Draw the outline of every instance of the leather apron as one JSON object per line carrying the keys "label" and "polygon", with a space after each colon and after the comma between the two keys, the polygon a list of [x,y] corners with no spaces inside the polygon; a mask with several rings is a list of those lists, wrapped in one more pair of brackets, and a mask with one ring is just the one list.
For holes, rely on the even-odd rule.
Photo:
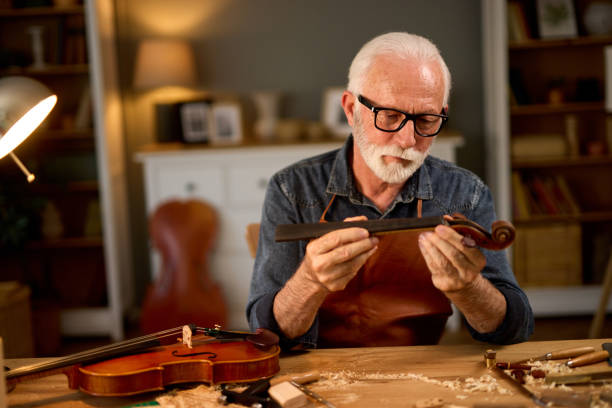
{"label": "leather apron", "polygon": [[[432,285],[431,275],[418,247],[418,236],[423,230],[409,230],[395,233],[379,235],[378,249],[367,261],[343,290],[328,294],[319,311],[319,332],[318,347],[351,347],[437,344],[443,332],[445,324],[452,311],[449,301],[443,293]],[[324,217],[335,197],[334,195],[323,214],[320,221],[325,222]],[[422,201],[418,200],[418,217],[421,217]]]}

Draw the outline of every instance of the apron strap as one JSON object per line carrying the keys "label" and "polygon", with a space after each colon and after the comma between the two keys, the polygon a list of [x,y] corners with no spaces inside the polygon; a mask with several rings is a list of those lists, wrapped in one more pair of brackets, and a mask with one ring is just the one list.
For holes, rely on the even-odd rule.
{"label": "apron strap", "polygon": [[325,217],[325,216],[332,204],[336,196],[336,194],[334,194],[331,198],[324,211],[321,216],[319,220],[319,222],[326,222]]}

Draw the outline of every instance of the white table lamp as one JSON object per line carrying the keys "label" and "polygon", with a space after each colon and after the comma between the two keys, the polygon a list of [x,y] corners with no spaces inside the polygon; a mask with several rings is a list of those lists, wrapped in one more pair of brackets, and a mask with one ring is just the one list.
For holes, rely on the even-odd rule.
{"label": "white table lamp", "polygon": [[45,119],[56,104],[58,98],[50,90],[38,81],[26,77],[11,76],[0,79],[0,159],[9,154],[27,177],[28,182],[32,182],[35,178],[13,152]]}

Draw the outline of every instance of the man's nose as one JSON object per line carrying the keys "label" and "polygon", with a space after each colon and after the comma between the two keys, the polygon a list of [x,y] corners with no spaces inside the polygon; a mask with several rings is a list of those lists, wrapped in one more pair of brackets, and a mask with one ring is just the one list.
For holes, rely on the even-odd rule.
{"label": "man's nose", "polygon": [[395,137],[399,144],[401,148],[405,149],[416,145],[416,136],[414,127],[414,123],[412,120],[408,120],[400,130],[395,133]]}

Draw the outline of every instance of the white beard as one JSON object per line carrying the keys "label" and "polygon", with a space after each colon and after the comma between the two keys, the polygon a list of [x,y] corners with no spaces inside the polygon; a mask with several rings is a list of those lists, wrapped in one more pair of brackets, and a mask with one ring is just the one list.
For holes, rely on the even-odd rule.
{"label": "white beard", "polygon": [[[356,114],[355,119],[355,125],[353,131],[354,139],[358,146],[362,156],[368,166],[376,176],[385,182],[391,184],[402,183],[409,179],[414,173],[423,163],[428,154],[429,150],[421,152],[411,147],[407,149],[403,149],[396,145],[387,145],[381,146],[368,142],[360,120]],[[397,157],[408,161],[408,164],[396,162],[386,163],[383,158],[384,155],[389,156]]]}

